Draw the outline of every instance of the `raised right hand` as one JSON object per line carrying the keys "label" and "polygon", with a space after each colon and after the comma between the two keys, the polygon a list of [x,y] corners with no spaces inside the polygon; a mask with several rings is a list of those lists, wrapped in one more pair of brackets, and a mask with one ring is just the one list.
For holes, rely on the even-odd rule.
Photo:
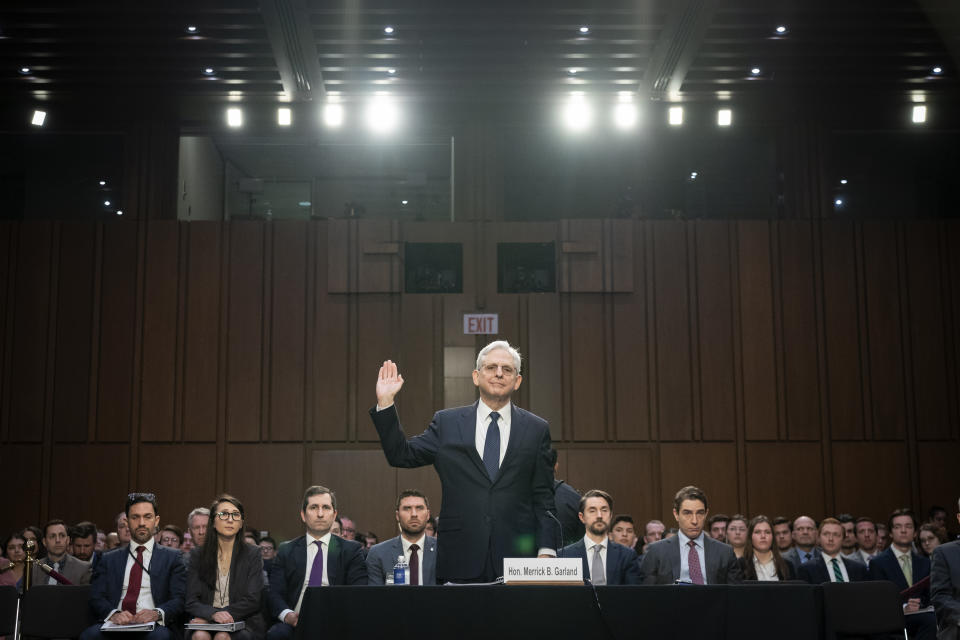
{"label": "raised right hand", "polygon": [[386,360],[380,368],[376,387],[377,403],[378,407],[383,408],[387,407],[393,404],[395,395],[399,392],[404,382],[402,375],[399,372],[396,364],[390,360]]}

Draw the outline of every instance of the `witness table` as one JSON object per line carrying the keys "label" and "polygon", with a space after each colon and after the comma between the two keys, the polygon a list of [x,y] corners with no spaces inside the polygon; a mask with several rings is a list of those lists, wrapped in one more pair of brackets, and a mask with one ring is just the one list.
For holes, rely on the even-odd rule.
{"label": "witness table", "polygon": [[823,637],[823,607],[820,587],[801,584],[752,584],[732,586],[604,586],[594,589],[587,586],[373,586],[308,588],[305,593],[295,639],[330,637],[416,639],[427,637],[474,638],[624,639],[631,638],[724,639],[741,638],[760,633],[781,639],[811,640]]}

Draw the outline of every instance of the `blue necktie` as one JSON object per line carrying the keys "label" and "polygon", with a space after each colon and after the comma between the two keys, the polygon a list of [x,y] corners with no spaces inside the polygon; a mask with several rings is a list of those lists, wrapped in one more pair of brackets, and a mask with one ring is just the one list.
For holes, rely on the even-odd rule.
{"label": "blue necktie", "polygon": [[500,430],[498,420],[500,416],[497,412],[491,412],[490,417],[490,424],[487,431],[483,456],[483,462],[491,481],[495,480],[499,467],[500,443]]}

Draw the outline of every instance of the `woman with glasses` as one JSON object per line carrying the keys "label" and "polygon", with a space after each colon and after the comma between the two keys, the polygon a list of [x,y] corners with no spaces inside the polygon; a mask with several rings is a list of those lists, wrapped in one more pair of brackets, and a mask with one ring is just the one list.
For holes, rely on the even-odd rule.
{"label": "woman with glasses", "polygon": [[[242,504],[237,498],[225,494],[218,497],[211,507],[211,521],[215,535],[208,534],[203,545],[192,550],[187,580],[186,609],[193,623],[219,623],[244,622],[245,628],[235,632],[213,631],[213,640],[254,640],[264,637],[265,626],[261,613],[262,592],[264,587],[262,558],[259,548],[245,543],[243,539],[244,511]],[[211,631],[193,631],[192,640],[211,640]]]}

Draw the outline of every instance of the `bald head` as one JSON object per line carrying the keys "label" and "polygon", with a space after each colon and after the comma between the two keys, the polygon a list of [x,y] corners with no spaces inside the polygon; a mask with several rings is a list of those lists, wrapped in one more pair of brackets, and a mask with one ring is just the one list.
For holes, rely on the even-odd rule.
{"label": "bald head", "polygon": [[810,550],[815,546],[818,532],[816,523],[814,519],[808,516],[800,516],[794,521],[793,534],[794,542],[798,548],[805,550]]}

